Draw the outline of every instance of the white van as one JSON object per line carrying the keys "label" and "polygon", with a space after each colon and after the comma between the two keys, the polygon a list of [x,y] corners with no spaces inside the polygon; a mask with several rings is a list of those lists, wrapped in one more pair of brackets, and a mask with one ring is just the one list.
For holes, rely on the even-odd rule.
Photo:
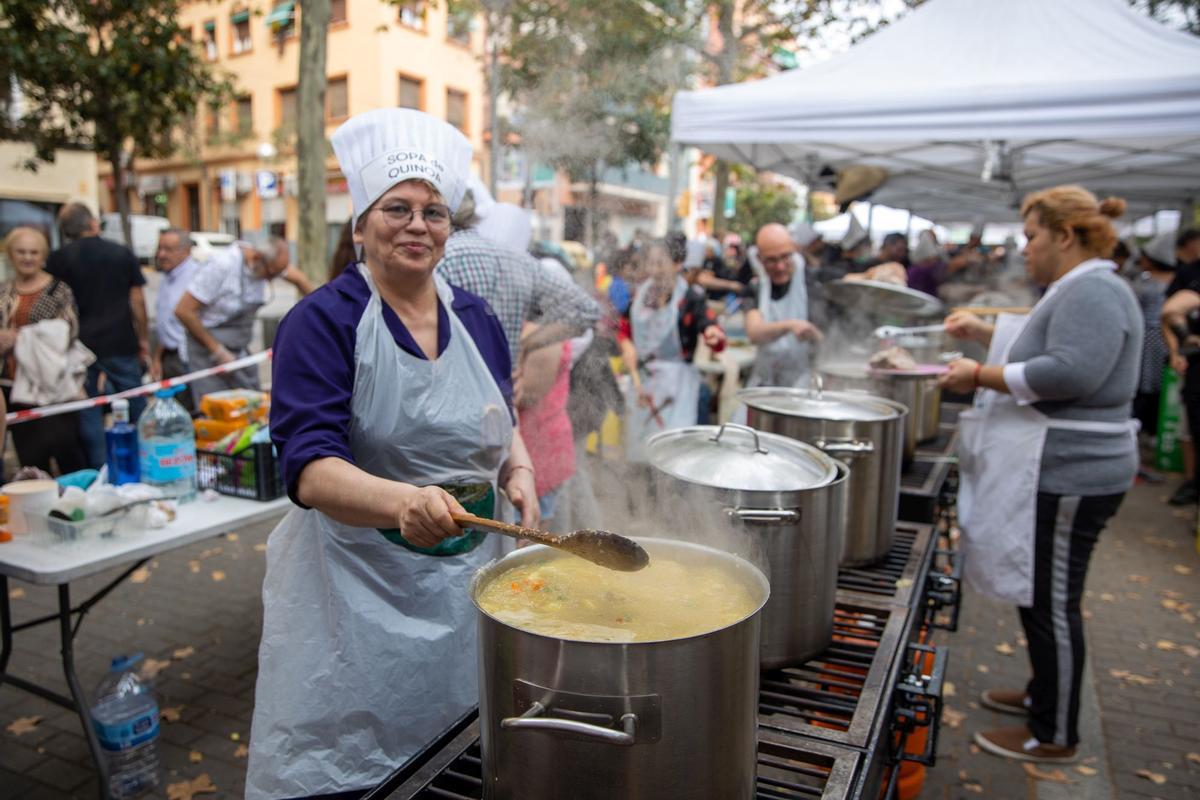
{"label": "white van", "polygon": [[[131,214],[129,218],[133,243],[131,247],[140,263],[152,263],[156,255],[159,233],[172,225],[166,217]],[[128,244],[124,237],[119,213],[106,213],[101,215],[101,237],[123,244]]]}

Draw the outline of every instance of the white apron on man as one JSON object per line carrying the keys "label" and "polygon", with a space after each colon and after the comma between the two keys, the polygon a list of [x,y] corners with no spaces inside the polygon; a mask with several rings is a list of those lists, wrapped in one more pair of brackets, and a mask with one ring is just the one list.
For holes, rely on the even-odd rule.
{"label": "white apron on man", "polygon": [[[972,408],[959,414],[959,465],[961,477],[957,506],[963,537],[964,576],[972,588],[998,599],[1026,607],[1032,606],[1037,493],[1046,434],[1052,429],[1094,432],[1100,434],[1128,433],[1136,437],[1136,422],[1105,422],[1052,419],[1029,405],[1021,405],[1009,394],[980,388]],[[1006,364],[1014,343],[1035,315],[1051,313],[1061,283],[1055,282],[1027,316],[999,314],[986,360],[989,365]],[[1086,272],[1113,269],[1111,262],[1095,260],[1077,266],[1071,280],[1086,280]]]}
{"label": "white apron on man", "polygon": [[[264,618],[246,792],[248,798],[278,798],[345,791],[374,785],[478,702],[476,623],[467,583],[476,569],[498,555],[497,537],[473,533],[443,543],[444,549],[468,551],[443,557],[418,553],[388,539],[380,531],[343,525],[315,510],[291,511],[269,537],[263,594]],[[451,336],[445,351],[432,362],[410,355],[397,345],[384,320],[380,297],[364,266],[358,267],[371,287],[371,297],[357,329],[350,447],[358,466],[372,475],[415,484],[453,487],[484,484],[493,499],[496,478],[511,441],[512,424],[506,402],[468,332],[452,310],[450,286],[437,278],[437,292],[450,320]]]}
{"label": "white apron on man", "polygon": [[671,296],[666,303],[655,309],[649,308],[645,300],[653,282],[647,281],[637,290],[630,312],[633,340],[639,359],[645,362],[646,377],[642,380],[642,390],[651,398],[653,408],[646,408],[638,403],[636,392],[632,392],[627,400],[626,441],[626,459],[634,463],[646,463],[645,441],[656,433],[695,424],[698,418],[700,377],[696,367],[685,360],[679,330],[679,304],[686,295],[688,284],[682,277],[677,277]]}
{"label": "white apron on man", "polygon": [[[757,346],[755,362],[747,382],[748,387],[768,386],[773,387],[805,388],[808,384],[810,360],[810,344],[789,332]],[[758,307],[765,323],[808,319],[808,304],[804,258],[798,254],[792,253],[794,269],[788,292],[777,300],[771,298],[772,284],[768,274],[758,257],[756,248],[751,247],[749,255],[752,268],[759,277]]]}

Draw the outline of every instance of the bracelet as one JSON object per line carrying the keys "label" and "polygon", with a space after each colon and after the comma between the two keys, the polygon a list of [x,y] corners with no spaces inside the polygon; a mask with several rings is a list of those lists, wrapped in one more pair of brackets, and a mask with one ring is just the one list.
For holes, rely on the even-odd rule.
{"label": "bracelet", "polygon": [[979,379],[981,371],[983,365],[981,363],[977,363],[973,373],[973,383],[975,388],[979,388],[981,384]]}
{"label": "bracelet", "polygon": [[534,475],[534,471],[532,467],[525,465],[513,465],[508,468],[508,475],[505,477],[511,477],[512,473],[518,470],[523,469],[529,471],[531,475]]}

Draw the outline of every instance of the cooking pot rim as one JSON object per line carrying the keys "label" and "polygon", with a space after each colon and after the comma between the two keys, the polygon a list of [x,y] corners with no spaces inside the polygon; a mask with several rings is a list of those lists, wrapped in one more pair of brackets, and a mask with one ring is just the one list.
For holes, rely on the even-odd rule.
{"label": "cooking pot rim", "polygon": [[770,583],[764,572],[746,558],[706,545],[658,537],[639,537],[635,540],[642,544],[663,545],[700,551],[715,557],[721,557],[733,562],[736,569],[745,571],[751,581],[758,584],[762,594],[755,607],[743,617],[720,628],[686,637],[628,642],[605,642],[581,639],[571,639],[539,633],[515,626],[496,618],[479,605],[478,595],[486,580],[502,569],[512,565],[507,563],[531,559],[537,554],[553,550],[549,546],[538,544],[529,545],[492,560],[475,571],[468,585],[468,590],[471,600],[477,611],[493,623],[520,634],[552,641],[568,643],[572,646],[619,647],[650,647],[699,639],[721,633],[750,619],[761,612],[770,597]]}
{"label": "cooking pot rim", "polygon": [[[909,412],[908,406],[884,397],[863,392],[839,391],[823,391],[786,387],[755,387],[738,390],[737,398],[746,405],[758,411],[786,417],[842,423],[861,424],[880,423],[903,419]],[[775,408],[763,407],[773,396],[777,397],[782,395],[788,395],[810,400],[821,399],[839,400],[860,405],[871,404],[888,408],[893,414],[881,416],[875,419],[839,419]]]}

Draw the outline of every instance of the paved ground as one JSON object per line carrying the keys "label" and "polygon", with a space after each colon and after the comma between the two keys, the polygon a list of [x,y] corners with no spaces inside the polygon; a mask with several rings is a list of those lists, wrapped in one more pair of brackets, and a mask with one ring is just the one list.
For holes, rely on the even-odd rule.
{"label": "paved ground", "polygon": [[[1162,486],[1137,486],[1114,524],[1102,538],[1089,580],[1091,668],[1084,720],[1084,770],[1062,769],[1067,785],[1031,778],[1017,765],[971,750],[970,733],[1007,720],[979,707],[975,697],[985,687],[1021,685],[1027,668],[1015,612],[969,595],[960,632],[939,637],[952,647],[950,680],[953,684],[938,766],[929,773],[923,798],[1200,798],[1200,626],[1200,563],[1186,522],[1161,503]],[[245,760],[238,749],[248,739],[260,621],[259,592],[264,566],[262,546],[271,527],[268,523],[180,550],[151,562],[142,582],[126,582],[89,616],[78,639],[80,677],[89,689],[99,681],[112,655],[142,649],[160,670],[156,685],[162,707],[178,719],[163,724],[161,750],[169,784],[209,776],[217,792],[199,797],[241,797]],[[88,798],[96,796],[86,748],[76,716],[5,686],[0,695],[0,798]],[[13,667],[17,674],[61,684],[55,630],[45,628],[18,635]],[[12,581],[13,612],[19,621],[54,610],[54,591]],[[6,726],[26,717],[41,717],[28,733],[14,735]],[[102,585],[103,577],[81,584],[79,592]],[[1136,773],[1161,777],[1162,784]]]}

